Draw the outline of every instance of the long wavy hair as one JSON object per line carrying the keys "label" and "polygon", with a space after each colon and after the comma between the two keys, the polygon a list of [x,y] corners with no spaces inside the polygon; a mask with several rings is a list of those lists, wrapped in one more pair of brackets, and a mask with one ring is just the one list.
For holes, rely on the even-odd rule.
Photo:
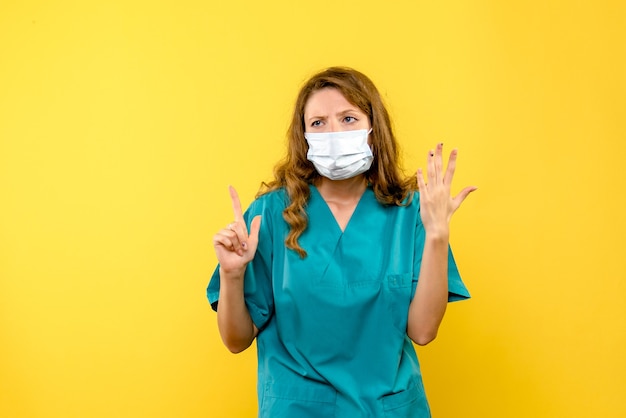
{"label": "long wavy hair", "polygon": [[257,197],[269,192],[285,188],[290,202],[282,214],[290,229],[284,244],[304,258],[307,253],[299,244],[298,239],[307,227],[308,221],[305,208],[310,196],[309,184],[314,184],[320,177],[313,164],[307,158],[308,147],[305,137],[304,108],[313,92],[326,88],[335,88],[351,103],[356,106],[368,116],[372,130],[370,137],[373,162],[369,170],[365,173],[366,179],[373,189],[377,200],[384,205],[404,205],[409,203],[412,196],[411,192],[417,188],[414,176],[404,176],[399,165],[399,152],[397,142],[393,133],[390,118],[377,89],[371,80],[359,71],[345,67],[331,67],[311,77],[303,86],[298,94],[293,115],[287,134],[288,143],[286,156],[274,168],[274,180],[268,183],[263,183]]}

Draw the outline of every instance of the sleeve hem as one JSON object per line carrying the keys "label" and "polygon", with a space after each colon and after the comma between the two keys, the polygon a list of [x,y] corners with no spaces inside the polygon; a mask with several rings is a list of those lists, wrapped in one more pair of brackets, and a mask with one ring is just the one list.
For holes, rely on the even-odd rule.
{"label": "sleeve hem", "polygon": [[471,298],[471,296],[468,291],[464,286],[460,287],[454,286],[450,286],[448,296],[448,302],[453,302],[466,300],[470,298]]}
{"label": "sleeve hem", "polygon": [[217,309],[219,298],[219,291],[215,292],[208,292],[207,295],[209,302],[211,306],[214,311],[217,311]]}
{"label": "sleeve hem", "polygon": [[450,303],[452,302],[463,301],[471,298],[471,296],[467,295],[461,295],[453,293],[449,293],[448,298],[448,302]]}
{"label": "sleeve hem", "polygon": [[246,303],[247,308],[253,323],[256,327],[260,330],[265,326],[268,320],[268,315],[254,305],[250,303]]}

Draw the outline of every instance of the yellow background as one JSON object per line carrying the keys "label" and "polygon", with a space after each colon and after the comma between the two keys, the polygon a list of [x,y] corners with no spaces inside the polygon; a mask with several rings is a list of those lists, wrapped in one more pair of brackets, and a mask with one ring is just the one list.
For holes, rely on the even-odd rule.
{"label": "yellow background", "polygon": [[480,186],[453,220],[452,246],[473,300],[451,305],[437,341],[419,350],[427,392],[435,417],[626,417],[626,281],[624,199],[626,188],[626,7],[622,1],[325,1],[13,1],[0,2],[0,417],[252,417],[256,413],[254,348],[234,357],[222,345],[204,291],[215,261],[210,237],[232,219],[227,184],[236,185],[246,206],[283,152],[285,131],[298,87],[314,72],[330,65],[350,65],[368,74],[380,88],[392,113],[409,172],[423,165],[425,152],[438,141],[460,149],[455,189],[471,183]]}

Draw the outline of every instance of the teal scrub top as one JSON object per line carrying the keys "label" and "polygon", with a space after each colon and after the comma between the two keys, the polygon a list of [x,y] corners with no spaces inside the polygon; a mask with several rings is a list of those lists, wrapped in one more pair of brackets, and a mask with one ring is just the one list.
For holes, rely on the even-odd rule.
{"label": "teal scrub top", "polygon": [[[418,361],[412,342],[407,335],[408,308],[414,294],[420,270],[425,234],[419,214],[419,194],[406,206],[387,206],[379,203],[370,187],[365,191],[343,233],[327,204],[314,186],[310,186],[310,198],[306,208],[309,225],[298,241],[308,254],[303,260],[295,251],[287,249],[284,242],[290,228],[281,215],[288,202],[286,191],[279,190],[261,196],[251,204],[244,217],[249,225],[254,216],[262,215],[257,253],[245,272],[244,291],[245,301],[253,321],[260,331],[257,337],[259,418],[377,417],[412,418],[430,417]],[[469,298],[469,294],[460,277],[453,256],[449,250],[448,263],[449,302]],[[218,307],[220,281],[218,265],[208,286],[207,295],[213,309]]]}

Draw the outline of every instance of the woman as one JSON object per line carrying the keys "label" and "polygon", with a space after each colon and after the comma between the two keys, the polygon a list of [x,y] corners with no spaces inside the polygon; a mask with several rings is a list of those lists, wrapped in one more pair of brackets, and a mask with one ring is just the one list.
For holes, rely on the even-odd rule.
{"label": "woman", "polygon": [[427,156],[427,180],[420,168],[415,179],[402,179],[398,165],[398,152],[388,113],[374,84],[357,70],[335,67],[313,76],[300,91],[289,131],[287,157],[276,167],[275,176],[243,215],[236,191],[230,188],[235,220],[214,236],[214,246],[219,263],[206,292],[217,314],[219,330],[224,343],[233,353],[243,351],[257,338],[259,417],[430,417],[413,342],[423,346],[435,338],[448,302],[470,297],[460,278],[448,244],[450,218],[474,187],[466,187],[454,199],[449,194],[456,161],[456,151],[452,151],[444,172],[441,143]]}

